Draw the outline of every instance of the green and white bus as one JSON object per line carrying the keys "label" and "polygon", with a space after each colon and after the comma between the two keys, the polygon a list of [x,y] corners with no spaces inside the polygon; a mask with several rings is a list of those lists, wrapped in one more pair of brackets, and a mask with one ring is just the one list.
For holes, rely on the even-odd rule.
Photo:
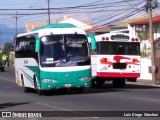
{"label": "green and white bus", "polygon": [[71,24],[65,23],[58,24],[49,24],[35,29],[30,32],[24,33],[17,35],[15,43],[15,65],[16,83],[24,88],[24,92],[28,92],[29,89],[32,88],[36,90],[39,95],[43,90],[47,90],[65,88],[75,88],[78,92],[82,92],[85,87],[91,87],[91,70],[89,53],[87,36],[84,30],[82,30]]}

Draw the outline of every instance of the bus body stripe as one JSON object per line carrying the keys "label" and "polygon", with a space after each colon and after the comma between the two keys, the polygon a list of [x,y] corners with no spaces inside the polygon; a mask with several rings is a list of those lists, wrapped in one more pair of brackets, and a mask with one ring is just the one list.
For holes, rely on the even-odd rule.
{"label": "bus body stripe", "polygon": [[28,79],[31,84],[33,84],[33,78],[27,74],[27,73],[22,70],[24,76]]}
{"label": "bus body stripe", "polygon": [[122,78],[136,78],[140,77],[140,73],[127,73],[113,72],[106,72],[108,73],[104,72],[97,72],[97,76],[100,77],[109,77]]}

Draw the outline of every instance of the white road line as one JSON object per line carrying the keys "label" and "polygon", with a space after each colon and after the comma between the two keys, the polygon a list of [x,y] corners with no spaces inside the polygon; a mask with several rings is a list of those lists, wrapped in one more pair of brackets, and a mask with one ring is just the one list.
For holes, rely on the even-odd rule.
{"label": "white road line", "polygon": [[77,114],[81,115],[85,115],[87,117],[91,117],[97,119],[99,117],[90,116],[92,115],[85,114],[78,112],[71,111],[71,110],[58,107],[46,104],[38,102],[37,103],[37,104],[45,106],[52,108],[54,108],[60,110],[67,111]]}
{"label": "white road line", "polygon": [[53,108],[65,111],[69,111],[71,110],[61,108],[59,107],[54,106],[42,103],[38,102],[36,103],[38,104],[52,108]]}

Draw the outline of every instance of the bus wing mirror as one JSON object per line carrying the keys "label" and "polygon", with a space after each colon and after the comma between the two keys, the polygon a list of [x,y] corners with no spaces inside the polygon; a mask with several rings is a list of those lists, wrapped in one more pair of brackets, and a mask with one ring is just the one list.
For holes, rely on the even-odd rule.
{"label": "bus wing mirror", "polygon": [[93,34],[89,34],[87,35],[91,40],[91,48],[92,50],[96,50],[96,40],[94,35]]}
{"label": "bus wing mirror", "polygon": [[40,39],[37,35],[36,38],[36,45],[35,50],[36,52],[40,52],[40,48],[41,44]]}

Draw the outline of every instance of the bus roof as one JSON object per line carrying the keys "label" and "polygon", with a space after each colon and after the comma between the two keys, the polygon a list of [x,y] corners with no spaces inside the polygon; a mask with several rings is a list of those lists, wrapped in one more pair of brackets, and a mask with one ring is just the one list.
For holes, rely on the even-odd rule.
{"label": "bus roof", "polygon": [[49,24],[42,26],[36,28],[31,31],[41,30],[40,29],[53,28],[76,28],[76,26],[72,24],[68,23],[57,23],[55,24]]}
{"label": "bus roof", "polygon": [[58,23],[54,24],[49,24],[42,26],[36,28],[30,31],[31,32],[22,33],[16,36],[19,37],[33,34],[37,34],[39,32],[37,31],[43,29],[56,28],[78,28],[74,25],[69,23]]}

